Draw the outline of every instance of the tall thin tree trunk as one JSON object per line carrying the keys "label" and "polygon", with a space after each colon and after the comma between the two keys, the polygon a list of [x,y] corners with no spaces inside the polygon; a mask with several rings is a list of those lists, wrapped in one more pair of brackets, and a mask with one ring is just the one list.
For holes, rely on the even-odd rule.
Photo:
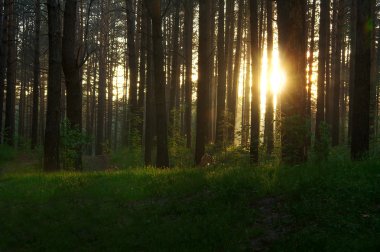
{"label": "tall thin tree trunk", "polygon": [[210,57],[211,53],[211,49],[210,32],[211,24],[210,20],[212,1],[208,0],[199,0],[200,7],[199,8],[199,23],[202,24],[199,28],[199,42],[198,77],[197,100],[196,136],[195,164],[199,165],[205,153],[205,147],[207,139],[208,126],[210,121],[210,110],[208,101],[210,88],[209,84],[211,77],[211,61]]}
{"label": "tall thin tree trunk", "polygon": [[[79,62],[78,58],[77,31],[78,26],[77,17],[78,0],[67,0],[65,5],[63,34],[62,43],[62,66],[65,77],[65,80],[67,95],[66,94],[67,117],[69,124],[69,128],[80,133],[82,132],[82,91]],[[77,170],[82,170],[82,145],[77,142],[73,150],[75,152],[74,167]]]}
{"label": "tall thin tree trunk", "polygon": [[135,39],[136,27],[136,22],[135,24],[136,19],[135,12],[133,8],[132,1],[130,0],[126,0],[127,20],[127,42],[129,62],[129,112],[130,134],[136,134],[138,129],[137,119],[138,113],[137,87],[138,75],[138,68],[136,50],[136,43]]}
{"label": "tall thin tree trunk", "polygon": [[359,159],[364,157],[369,150],[369,141],[370,119],[369,113],[370,109],[370,95],[371,73],[371,44],[372,32],[374,32],[374,27],[368,27],[368,22],[371,22],[372,18],[371,4],[376,0],[362,0],[357,6],[356,44],[355,65],[355,78],[353,103],[352,108],[353,108],[352,119],[352,131],[351,137],[352,141],[351,146],[351,155],[353,159]]}
{"label": "tall thin tree trunk", "polygon": [[[0,0],[0,4],[1,6],[0,10],[2,16],[0,20],[0,39],[1,37],[0,42],[1,43],[0,50],[0,143],[2,143],[3,127],[3,112],[4,96],[5,82],[6,70],[6,66],[8,51],[8,25],[7,27],[8,20],[8,14],[9,2],[6,0]],[[2,15],[2,11],[4,7],[4,15]]]}
{"label": "tall thin tree trunk", "polygon": [[4,131],[4,138],[6,143],[11,146],[14,146],[15,142],[15,105],[16,93],[15,95],[16,83],[17,52],[16,43],[16,21],[15,4],[15,0],[6,0],[9,1],[8,12],[9,17],[8,20],[8,46],[7,69],[7,75],[6,98],[5,118]]}
{"label": "tall thin tree trunk", "polygon": [[192,136],[192,50],[193,28],[193,4],[192,0],[186,0],[184,3],[185,12],[184,31],[184,49],[186,69],[185,84],[185,124],[186,140],[186,144],[187,148],[191,148]]}
{"label": "tall thin tree trunk", "polygon": [[109,6],[109,0],[101,0],[101,29],[100,38],[99,61],[99,76],[98,99],[97,122],[97,131],[96,138],[95,155],[102,155],[104,151],[103,147],[104,143],[104,129],[105,125],[104,121],[105,113],[106,91],[106,84],[107,76],[106,72],[107,64],[106,60],[107,58],[107,52],[109,24],[109,12],[108,14]]}
{"label": "tall thin tree trunk", "polygon": [[341,75],[341,56],[342,40],[342,36],[344,21],[344,0],[337,0],[337,22],[336,35],[335,42],[336,40],[335,50],[334,75],[333,90],[332,88],[333,94],[333,98],[332,121],[332,145],[335,146],[339,145],[339,138],[340,124],[339,126],[340,118],[339,107],[340,101],[340,97]]}
{"label": "tall thin tree trunk", "polygon": [[168,142],[167,112],[166,107],[165,81],[164,62],[163,40],[161,26],[161,1],[159,0],[150,1],[146,0],[147,5],[148,4],[151,16],[152,22],[153,55],[154,71],[154,80],[156,108],[157,136],[157,156],[156,167],[162,168],[169,167]]}
{"label": "tall thin tree trunk", "polygon": [[48,85],[48,91],[45,134],[44,153],[44,171],[57,171],[60,167],[59,158],[60,130],[61,96],[61,70],[62,44],[61,31],[60,0],[48,0],[47,4],[48,10],[49,47],[49,62]]}
{"label": "tall thin tree trunk", "polygon": [[217,55],[218,59],[218,76],[217,99],[217,111],[216,134],[216,145],[221,146],[224,142],[224,136],[225,120],[226,120],[225,116],[226,112],[225,113],[226,99],[226,73],[225,50],[225,27],[224,22],[225,22],[224,18],[225,16],[224,12],[225,2],[224,0],[219,0],[219,4],[218,29],[218,38],[217,45],[218,51]]}
{"label": "tall thin tree trunk", "polygon": [[[39,102],[39,96],[40,74],[40,25],[41,21],[40,0],[36,0],[35,7],[35,19],[34,50],[34,65],[33,72],[34,76],[33,81],[33,103],[32,120],[31,143],[31,149],[35,148],[37,144],[38,134],[38,124]],[[43,111],[40,112],[43,113]]]}
{"label": "tall thin tree trunk", "polygon": [[326,76],[326,68],[328,68],[328,62],[326,58],[327,53],[328,49],[328,43],[327,39],[329,27],[328,18],[329,20],[330,0],[321,0],[321,5],[319,35],[319,39],[318,46],[319,50],[318,61],[318,72],[317,95],[317,101],[316,124],[315,134],[316,136],[316,148],[321,141],[322,133],[321,129],[322,124],[325,120],[325,80],[327,80],[328,76]]}
{"label": "tall thin tree trunk", "polygon": [[265,138],[265,142],[267,150],[266,150],[268,155],[271,155],[274,147],[274,128],[273,126],[274,114],[273,93],[271,89],[271,78],[272,66],[273,44],[273,4],[272,0],[266,0],[267,18],[267,59],[268,57],[267,83],[270,85],[267,85],[267,91],[265,117],[265,129],[264,134]]}
{"label": "tall thin tree trunk", "polygon": [[260,93],[259,74],[260,58],[258,26],[258,0],[250,0],[250,17],[251,39],[251,51],[252,69],[251,104],[251,127],[250,150],[250,157],[251,163],[256,164],[259,162],[259,144],[260,122]]}
{"label": "tall thin tree trunk", "polygon": [[237,36],[236,47],[235,58],[232,83],[232,93],[230,110],[231,116],[230,139],[233,144],[235,139],[235,135],[236,115],[237,111],[238,93],[240,72],[241,60],[241,53],[243,29],[242,27],[243,25],[243,18],[244,2],[243,0],[239,0],[238,21],[237,25],[238,29],[237,30]]}

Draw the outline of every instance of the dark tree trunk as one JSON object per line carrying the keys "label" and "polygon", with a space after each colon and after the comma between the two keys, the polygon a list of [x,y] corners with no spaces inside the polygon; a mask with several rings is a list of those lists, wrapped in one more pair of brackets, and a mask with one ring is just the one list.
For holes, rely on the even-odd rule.
{"label": "dark tree trunk", "polygon": [[237,113],[238,90],[239,86],[239,76],[241,61],[241,53],[242,41],[243,27],[242,29],[243,23],[243,14],[244,4],[243,0],[240,0],[239,3],[237,30],[237,36],[236,47],[234,67],[233,73],[232,86],[232,91],[230,108],[231,118],[231,126],[229,129],[230,140],[233,145],[235,138],[236,113]]}
{"label": "dark tree trunk", "polygon": [[[8,29],[7,25],[8,21],[8,9],[9,4],[7,0],[0,0],[0,11],[1,15],[0,20],[0,44],[1,42],[0,51],[0,143],[2,143],[3,127],[3,114],[4,94],[5,85],[6,65],[8,52],[8,34],[7,36]],[[3,7],[4,9],[4,15],[2,14],[3,12]]]}
{"label": "dark tree trunk", "polygon": [[[315,30],[316,8],[316,0],[313,0],[313,2],[311,8],[310,32],[310,48],[309,52],[310,54],[308,60],[308,64],[309,68],[308,72],[307,93],[306,115],[310,122],[308,131],[311,133],[311,123],[312,113],[311,109],[312,89],[313,83],[312,79],[313,73],[314,58],[315,40]],[[310,147],[311,143],[311,134],[308,134],[307,139],[307,147]]]}
{"label": "dark tree trunk", "polygon": [[332,124],[332,145],[335,146],[339,145],[339,138],[340,124],[339,126],[340,118],[340,112],[339,108],[340,100],[341,76],[341,59],[342,37],[344,21],[344,0],[337,0],[337,20],[336,37],[335,39],[336,43],[335,47],[334,78],[332,93],[333,91],[333,95]]}
{"label": "dark tree trunk", "polygon": [[184,4],[185,11],[184,30],[184,40],[185,62],[186,66],[185,87],[185,124],[186,140],[186,144],[187,148],[191,148],[192,134],[192,74],[192,50],[193,28],[193,4],[192,0],[186,0]]}
{"label": "dark tree trunk", "polygon": [[259,47],[258,21],[258,0],[250,0],[250,17],[251,39],[251,49],[252,71],[252,75],[251,98],[251,127],[250,150],[250,157],[251,163],[256,164],[259,162],[259,144],[260,122],[260,100],[259,67],[261,63]]}
{"label": "dark tree trunk", "polygon": [[218,76],[217,99],[217,111],[216,134],[216,145],[221,146],[224,142],[224,138],[225,120],[226,120],[225,116],[226,112],[225,113],[226,99],[226,73],[225,50],[225,33],[224,24],[225,20],[224,10],[225,0],[219,0],[219,6],[218,29],[218,36],[217,47],[218,52],[217,56],[218,64]]}
{"label": "dark tree trunk", "polygon": [[15,4],[15,0],[7,0],[8,2],[8,46],[7,69],[7,75],[6,98],[5,118],[4,131],[4,138],[6,143],[11,146],[14,146],[15,142],[14,140],[15,134],[15,103],[16,75],[17,59],[16,36],[16,21]]}
{"label": "dark tree trunk", "polygon": [[[134,134],[138,133],[138,125],[137,121],[138,111],[138,104],[137,95],[138,91],[137,87],[138,75],[138,66],[137,61],[135,37],[136,29],[136,22],[135,24],[136,19],[135,12],[133,8],[132,1],[130,0],[126,0],[127,20],[127,40],[129,67],[129,112],[130,134]],[[132,139],[129,137],[130,141]]]}
{"label": "dark tree trunk", "polygon": [[62,52],[61,54],[62,46],[61,30],[60,1],[58,0],[48,0],[47,4],[48,10],[49,47],[49,62],[48,85],[47,109],[46,116],[45,140],[44,149],[44,171],[56,171],[60,169],[59,156],[60,120],[61,106],[61,61]]}
{"label": "dark tree trunk", "polygon": [[372,16],[371,5],[374,0],[362,0],[357,6],[356,43],[355,66],[355,76],[353,104],[352,106],[353,110],[352,117],[352,131],[351,137],[352,141],[351,146],[351,155],[353,159],[361,159],[369,152],[369,134],[370,118],[369,113],[370,107],[371,61],[371,48],[372,32],[374,32],[374,26],[369,27],[368,25],[371,21],[373,17]]}
{"label": "dark tree trunk", "polygon": [[211,74],[211,57],[210,59],[211,52],[210,29],[211,24],[210,20],[212,1],[208,0],[199,0],[199,23],[202,24],[199,28],[199,42],[198,77],[197,100],[197,108],[196,131],[195,165],[199,165],[203,156],[205,153],[205,147],[207,139],[208,127],[210,119],[209,104],[208,100],[209,98],[209,86]]}
{"label": "dark tree trunk", "polygon": [[157,158],[156,167],[162,168],[169,167],[168,142],[167,112],[166,107],[165,81],[164,62],[163,40],[161,26],[161,1],[159,0],[150,1],[146,0],[151,15],[152,23],[153,54],[154,80],[154,84],[156,107],[157,136]]}
{"label": "dark tree trunk", "polygon": [[328,18],[329,20],[330,0],[321,0],[320,24],[319,31],[319,39],[318,46],[319,50],[318,61],[318,72],[317,95],[317,101],[316,124],[316,128],[315,132],[316,138],[316,148],[321,140],[322,135],[321,128],[322,124],[325,120],[325,80],[329,77],[326,74],[326,68],[328,67],[328,63],[326,57],[328,49],[328,43],[327,38],[329,30],[329,25]]}
{"label": "dark tree trunk", "polygon": [[[264,134],[265,138],[266,150],[268,155],[271,155],[274,147],[274,126],[273,128],[274,114],[273,93],[270,86],[272,85],[267,85],[266,103],[265,118],[265,129]],[[267,55],[268,61],[267,80],[267,84],[271,84],[271,79],[270,81],[272,69],[273,42],[273,0],[266,0],[267,18]]]}
{"label": "dark tree trunk", "polygon": [[226,58],[227,88],[227,113],[226,117],[227,135],[227,140],[228,144],[233,144],[232,126],[233,102],[233,69],[234,49],[235,27],[235,0],[227,0],[226,17],[226,26],[227,26],[225,39],[226,51]]}
{"label": "dark tree trunk", "polygon": [[287,76],[286,89],[281,99],[282,117],[282,162],[291,164],[303,162],[306,158],[305,146],[306,128],[305,112],[306,100],[306,36],[306,19],[305,15],[306,11],[306,0],[278,0],[278,17],[279,39],[280,58]]}
{"label": "dark tree trunk", "polygon": [[104,128],[105,124],[104,120],[105,114],[106,92],[106,84],[107,76],[106,72],[107,64],[107,52],[109,24],[109,12],[108,14],[109,6],[109,0],[102,0],[101,3],[101,21],[100,43],[99,54],[99,76],[98,99],[97,122],[97,131],[96,138],[95,155],[102,155],[104,151],[103,149],[104,141]]}
{"label": "dark tree trunk", "polygon": [[[34,76],[33,81],[33,104],[32,119],[31,142],[31,149],[35,149],[37,144],[38,134],[38,124],[39,102],[39,96],[40,74],[40,25],[41,21],[40,0],[36,0],[35,7],[35,18],[34,51],[34,65],[33,72]],[[43,113],[43,111],[40,112]]]}
{"label": "dark tree trunk", "polygon": [[171,78],[170,91],[169,112],[170,123],[173,132],[175,127],[174,123],[175,113],[174,109],[179,109],[176,106],[176,98],[179,92],[180,73],[179,54],[179,40],[180,18],[179,14],[180,10],[180,4],[179,0],[176,0],[174,4],[175,4],[175,10],[173,26],[173,31],[172,44],[173,48],[172,57],[172,64],[171,71],[172,69]]}
{"label": "dark tree trunk", "polygon": [[[65,81],[67,94],[66,98],[67,100],[67,116],[69,123],[69,128],[78,132],[81,133],[82,129],[82,90],[80,72],[80,68],[77,56],[78,55],[77,50],[78,50],[76,33],[77,29],[77,10],[78,4],[77,0],[67,0],[65,5],[63,34],[62,43],[62,66],[65,77]],[[75,151],[74,166],[75,170],[82,170],[82,147],[80,143],[77,143],[73,151]]]}
{"label": "dark tree trunk", "polygon": [[145,147],[144,149],[145,153],[144,155],[145,165],[148,166],[152,165],[152,159],[153,141],[155,125],[155,108],[154,89],[153,74],[152,41],[152,28],[151,19],[147,18],[146,21],[147,22],[146,27],[147,36],[146,37],[146,46],[147,52],[146,59],[147,65],[146,88],[145,114]]}
{"label": "dark tree trunk", "polygon": [[[357,0],[351,0],[351,15],[350,20],[351,18],[350,25],[350,46],[351,50],[350,55],[350,63],[349,84],[349,100],[352,101],[354,96],[355,73],[355,65],[356,43],[356,38],[357,6]],[[353,102],[349,102],[349,112],[348,117],[349,115],[348,124],[348,134],[349,142],[351,141],[352,123]]]}

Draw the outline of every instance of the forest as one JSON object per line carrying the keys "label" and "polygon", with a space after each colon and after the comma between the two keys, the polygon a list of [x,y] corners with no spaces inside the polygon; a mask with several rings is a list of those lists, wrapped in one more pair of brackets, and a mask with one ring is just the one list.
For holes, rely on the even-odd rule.
{"label": "forest", "polygon": [[0,0],[0,251],[380,251],[380,0]]}

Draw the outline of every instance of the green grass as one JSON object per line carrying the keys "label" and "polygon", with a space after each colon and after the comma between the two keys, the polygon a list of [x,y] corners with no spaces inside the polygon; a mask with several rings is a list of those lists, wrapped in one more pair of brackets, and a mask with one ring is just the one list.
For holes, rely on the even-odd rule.
{"label": "green grass", "polygon": [[[279,228],[274,225],[259,225],[267,214],[278,214],[285,217],[278,225],[286,227],[284,235],[265,243],[265,248],[275,251],[380,251],[380,160],[374,160],[352,163],[343,158],[336,159],[321,165],[306,164],[302,166],[290,167],[267,166],[258,168],[241,164],[233,167],[227,164],[203,169],[189,168],[162,170],[150,168],[130,169],[116,172],[43,174],[36,172],[22,174],[10,172],[0,176],[0,251],[237,251],[252,250],[252,240],[263,238],[268,230]],[[267,198],[276,198],[276,213],[261,210],[257,202]]]}

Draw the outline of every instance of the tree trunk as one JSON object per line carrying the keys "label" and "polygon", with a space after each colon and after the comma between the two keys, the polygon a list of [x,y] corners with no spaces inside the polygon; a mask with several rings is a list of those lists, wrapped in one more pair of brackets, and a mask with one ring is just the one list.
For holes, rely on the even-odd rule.
{"label": "tree trunk", "polygon": [[[82,90],[80,72],[80,67],[78,64],[77,51],[78,49],[76,32],[77,30],[77,14],[78,0],[67,0],[65,5],[63,34],[62,43],[62,66],[65,77],[65,81],[67,94],[66,96],[67,102],[67,116],[70,130],[74,130],[80,134],[82,130]],[[81,143],[77,143],[73,150],[75,152],[74,167],[77,170],[82,170],[82,147]]]}
{"label": "tree trunk", "polygon": [[186,144],[187,148],[191,148],[192,136],[192,50],[193,28],[193,4],[192,0],[187,0],[184,2],[185,6],[184,35],[185,64],[186,64],[185,89],[185,124],[186,140]]}
{"label": "tree trunk", "polygon": [[195,165],[201,164],[201,160],[205,153],[205,147],[207,139],[208,128],[210,116],[208,98],[209,100],[209,85],[211,78],[211,49],[210,32],[211,24],[210,20],[212,1],[208,0],[199,0],[199,23],[202,24],[199,28],[199,42],[198,77],[197,100],[197,108],[196,131]]}
{"label": "tree trunk", "polygon": [[[31,143],[31,149],[35,149],[37,144],[38,134],[38,123],[39,101],[39,96],[40,74],[40,25],[41,21],[40,0],[36,0],[35,7],[35,20],[34,55],[34,65],[33,72],[34,76],[33,81],[33,103],[32,120]],[[40,112],[43,113],[43,111]]]}
{"label": "tree trunk", "polygon": [[265,130],[264,132],[266,148],[267,155],[271,155],[274,147],[274,128],[273,126],[274,114],[273,93],[271,89],[272,58],[273,52],[273,20],[272,22],[273,16],[273,0],[266,0],[267,18],[267,56],[268,60],[267,81],[267,91],[265,117]]}
{"label": "tree trunk", "polygon": [[[350,46],[351,50],[350,55],[350,63],[349,84],[349,100],[352,101],[354,96],[355,73],[355,65],[356,43],[356,38],[357,6],[357,0],[351,0],[351,15],[350,20],[351,18],[350,25]],[[349,112],[348,117],[349,115],[348,124],[348,134],[349,142],[351,141],[352,123],[353,102],[349,102]]]}
{"label": "tree trunk", "polygon": [[62,48],[61,27],[60,4],[59,0],[48,0],[47,4],[48,10],[49,47],[49,62],[48,85],[47,109],[46,116],[45,140],[44,149],[44,171],[56,171],[60,169],[59,156],[60,124],[61,102],[61,61],[62,54],[61,52]]}
{"label": "tree trunk", "polygon": [[225,23],[224,16],[224,6],[225,0],[219,0],[219,6],[218,29],[218,39],[217,44],[218,52],[217,56],[218,64],[218,76],[217,99],[217,111],[216,134],[216,144],[219,146],[223,145],[224,141],[225,141],[224,136],[225,123],[226,117],[225,119],[226,111],[225,113],[226,99],[226,73],[225,50],[225,36],[224,21]]}
{"label": "tree trunk", "polygon": [[362,0],[357,6],[356,40],[355,69],[355,78],[353,103],[352,108],[353,108],[352,119],[352,131],[351,137],[352,141],[351,146],[351,157],[354,159],[361,159],[369,152],[369,136],[370,118],[369,113],[370,107],[371,61],[371,44],[372,32],[374,32],[374,28],[372,25],[368,30],[368,25],[371,21],[373,17],[372,16],[371,5],[374,0]]}
{"label": "tree trunk", "polygon": [[[136,19],[135,12],[133,8],[132,1],[130,0],[126,0],[127,20],[127,42],[129,61],[129,111],[130,134],[138,134],[138,125],[137,121],[138,111],[137,91],[138,71],[137,58],[136,51],[135,36],[136,22],[135,24]],[[130,141],[132,139],[129,137]]]}
{"label": "tree trunk", "polygon": [[104,128],[105,124],[104,120],[105,114],[106,92],[106,87],[107,73],[106,75],[107,61],[108,41],[109,21],[109,12],[108,14],[109,6],[109,0],[101,0],[101,25],[100,39],[99,60],[99,76],[98,99],[97,122],[97,131],[96,138],[95,155],[102,155],[104,151],[103,144],[104,146]]}
{"label": "tree trunk", "polygon": [[[1,42],[0,51],[0,143],[2,143],[3,129],[3,114],[4,94],[5,84],[6,66],[8,51],[8,34],[7,36],[8,30],[7,24],[8,22],[8,12],[9,4],[7,0],[0,0],[0,12],[2,16],[0,18],[0,44]],[[4,15],[2,14],[3,12],[3,7],[4,9]]]}
{"label": "tree trunk", "polygon": [[6,143],[11,146],[15,145],[14,136],[15,138],[15,103],[16,75],[17,59],[16,36],[16,21],[15,4],[15,0],[8,0],[8,46],[7,69],[7,75],[6,98],[5,118],[4,131],[4,138]]}
{"label": "tree trunk", "polygon": [[228,144],[233,144],[232,126],[233,102],[233,69],[234,49],[235,27],[235,0],[227,0],[226,19],[226,24],[227,26],[225,39],[226,49],[226,58],[227,88],[227,113],[226,117],[227,135],[227,140]]}
{"label": "tree trunk", "polygon": [[250,150],[250,159],[251,163],[256,164],[259,162],[259,144],[260,122],[260,94],[259,71],[259,67],[261,63],[259,47],[258,21],[258,0],[250,0],[250,17],[251,39],[251,45],[252,75],[251,98],[251,127]]}
{"label": "tree trunk", "polygon": [[335,42],[336,40],[335,50],[334,75],[333,90],[332,88],[333,94],[333,98],[332,121],[332,145],[335,146],[339,145],[339,138],[340,124],[339,126],[340,118],[339,108],[340,100],[341,76],[341,56],[342,40],[342,36],[344,21],[344,0],[337,0],[337,22],[336,35]]}
{"label": "tree trunk", "polygon": [[315,133],[316,137],[316,148],[321,142],[322,133],[321,128],[322,124],[325,120],[325,80],[329,77],[326,74],[326,68],[328,67],[328,63],[326,57],[328,49],[328,43],[327,39],[329,27],[328,23],[330,8],[330,0],[322,0],[321,5],[319,35],[319,39],[318,46],[319,50],[318,59],[318,67],[317,100],[316,125]]}
{"label": "tree trunk", "polygon": [[172,129],[171,135],[175,129],[174,121],[175,119],[175,109],[179,109],[176,106],[176,98],[179,94],[180,71],[179,56],[179,40],[180,18],[179,14],[180,10],[180,4],[179,0],[176,0],[174,4],[175,4],[175,9],[173,27],[173,32],[172,43],[173,47],[172,58],[172,65],[171,69],[172,69],[171,77],[170,92],[169,111],[170,125]]}
{"label": "tree trunk", "polygon": [[149,6],[152,22],[153,55],[154,79],[154,83],[156,106],[157,137],[157,158],[156,167],[162,168],[169,167],[168,142],[167,114],[166,105],[165,82],[164,61],[163,44],[163,40],[161,26],[161,1],[159,0],[150,1],[146,0],[147,5]]}
{"label": "tree trunk", "polygon": [[306,33],[306,19],[305,15],[306,11],[306,0],[278,0],[278,16],[279,42],[280,58],[287,76],[286,89],[281,99],[282,115],[282,162],[290,164],[299,163],[305,161],[306,157],[305,147],[306,127],[305,113],[306,99]]}
{"label": "tree trunk", "polygon": [[243,31],[243,16],[244,2],[243,0],[239,0],[238,20],[237,27],[238,27],[237,32],[236,50],[235,55],[235,60],[233,73],[232,92],[230,108],[231,118],[231,122],[230,120],[231,125],[229,135],[230,133],[230,139],[232,144],[233,144],[235,139],[235,135],[236,115],[237,111],[238,93],[240,72],[241,58],[242,37]]}

